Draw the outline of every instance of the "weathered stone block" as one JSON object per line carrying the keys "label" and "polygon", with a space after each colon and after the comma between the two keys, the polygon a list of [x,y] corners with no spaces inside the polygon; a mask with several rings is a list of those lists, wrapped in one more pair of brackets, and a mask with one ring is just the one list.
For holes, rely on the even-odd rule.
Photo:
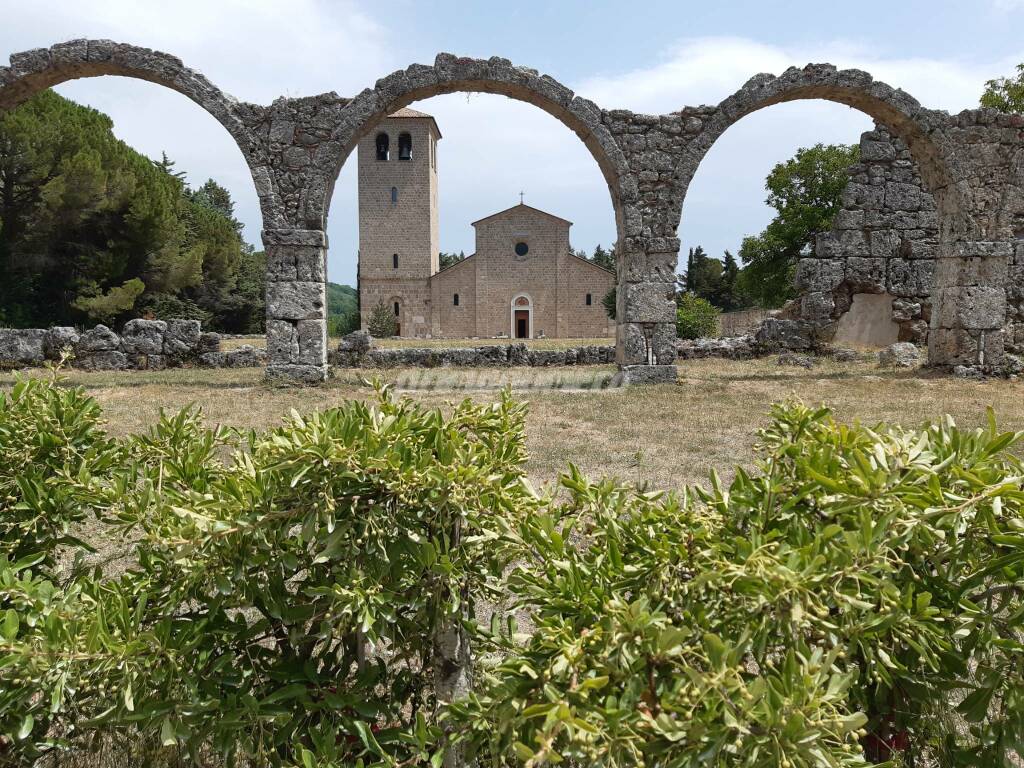
{"label": "weathered stone block", "polygon": [[133,319],[126,323],[121,333],[122,351],[129,355],[159,355],[163,352],[164,336],[167,326],[166,322],[157,320]]}
{"label": "weathered stone block", "polygon": [[846,283],[854,293],[885,293],[886,279],[886,260],[882,259],[859,257],[849,257],[846,264]]}
{"label": "weathered stone block", "polygon": [[202,355],[203,354],[216,353],[221,351],[221,339],[220,335],[214,332],[203,332],[200,336],[195,348],[196,354]]}
{"label": "weathered stone block", "polygon": [[195,352],[202,334],[200,320],[173,319],[168,321],[164,335],[164,341],[163,354],[170,358],[179,360],[190,356]]}
{"label": "weathered stone block", "polygon": [[205,352],[198,355],[197,362],[199,366],[209,368],[217,368],[224,367],[224,363],[225,353],[217,351],[219,352]]}
{"label": "weathered stone block", "polygon": [[892,306],[892,317],[894,321],[899,322],[910,321],[921,317],[922,307],[918,302],[902,298],[893,299]]}
{"label": "weathered stone block", "polygon": [[999,256],[986,257],[977,256],[973,257],[959,257],[938,259],[935,264],[935,286],[1004,286],[1010,284],[1010,266],[1006,258]]}
{"label": "weathered stone block", "polygon": [[648,282],[644,283],[628,283],[619,287],[617,299],[621,307],[621,317],[625,322],[638,323],[674,322],[676,307],[674,300],[675,290],[674,284],[658,282]]}
{"label": "weathered stone block", "polygon": [[131,367],[128,357],[125,353],[115,350],[101,350],[75,357],[74,366],[85,370],[125,370]]}
{"label": "weathered stone block", "polygon": [[861,162],[888,162],[896,159],[896,150],[890,141],[877,141],[862,138],[860,144]]}
{"label": "weathered stone block", "polygon": [[678,370],[676,365],[627,365],[621,367],[619,372],[613,379],[612,386],[667,384],[675,384],[678,380]]}
{"label": "weathered stone block", "polygon": [[298,358],[294,361],[300,364],[322,366],[327,364],[327,344],[326,323],[318,320],[305,320],[297,322]]}
{"label": "weathered stone block", "polygon": [[326,366],[289,365],[275,365],[267,366],[266,373],[266,378],[274,381],[311,384],[321,383],[327,380],[329,373]]}
{"label": "weathered stone block", "polygon": [[51,328],[47,331],[44,343],[44,352],[47,359],[54,360],[58,360],[65,349],[73,352],[75,347],[79,340],[80,336],[76,328],[59,326]]}
{"label": "weathered stone block", "polygon": [[935,261],[893,259],[889,261],[887,283],[889,292],[896,296],[909,297],[919,297],[931,295],[933,291],[935,266]]}
{"label": "weathered stone block", "polygon": [[983,287],[954,287],[942,289],[938,294],[936,327],[945,329],[994,330],[1002,327],[1006,312],[1006,294],[1003,288]]}
{"label": "weathered stone block", "polygon": [[835,308],[835,304],[832,293],[827,291],[815,291],[806,294],[801,298],[800,315],[802,319],[815,324],[827,322],[831,319]]}
{"label": "weathered stone block", "polygon": [[118,350],[121,343],[120,337],[105,325],[101,324],[83,333],[75,347],[75,357],[84,357],[99,352],[104,352]]}
{"label": "weathered stone block", "polygon": [[768,318],[761,323],[755,332],[755,342],[758,347],[768,352],[786,349],[791,350],[807,350],[813,347],[812,329],[809,324],[802,321],[773,318]]}
{"label": "weathered stone block", "polygon": [[224,367],[231,368],[243,368],[258,367],[266,364],[267,358],[267,350],[250,345],[242,345],[225,353],[221,353]]}
{"label": "weathered stone block", "polygon": [[796,286],[801,290],[808,291],[832,291],[842,283],[845,277],[845,263],[842,259],[804,258],[798,262],[795,279]]}
{"label": "weathered stone block", "polygon": [[325,319],[326,297],[325,282],[295,282],[268,282],[266,286],[266,305],[268,318],[291,320]]}
{"label": "weathered stone block", "polygon": [[358,354],[363,354],[371,348],[373,340],[369,333],[363,330],[357,330],[343,337],[338,346],[339,351],[346,351]]}
{"label": "weathered stone block", "polygon": [[907,342],[898,342],[879,351],[878,356],[878,362],[880,367],[892,368],[908,368],[916,365],[920,358],[920,352],[914,344]]}
{"label": "weathered stone block", "polygon": [[39,365],[45,360],[44,346],[46,341],[47,333],[46,329],[0,329],[0,365]]}
{"label": "weathered stone block", "polygon": [[285,320],[268,319],[266,326],[267,350],[272,364],[289,364],[298,362],[299,354],[299,340],[296,322]]}

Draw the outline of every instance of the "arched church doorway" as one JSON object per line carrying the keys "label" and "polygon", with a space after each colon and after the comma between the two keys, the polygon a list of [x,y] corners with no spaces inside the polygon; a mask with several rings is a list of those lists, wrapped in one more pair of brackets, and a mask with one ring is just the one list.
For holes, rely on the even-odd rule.
{"label": "arched church doorway", "polygon": [[532,301],[529,295],[522,293],[513,298],[511,305],[511,336],[516,339],[526,339],[533,338],[533,322]]}

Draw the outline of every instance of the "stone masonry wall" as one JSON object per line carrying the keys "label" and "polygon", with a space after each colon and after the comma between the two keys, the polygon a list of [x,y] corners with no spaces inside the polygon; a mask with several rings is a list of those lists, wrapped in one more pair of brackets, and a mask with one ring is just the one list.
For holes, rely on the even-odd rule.
{"label": "stone masonry wall", "polygon": [[247,344],[228,351],[222,351],[220,335],[202,331],[199,321],[175,319],[166,321],[137,319],[127,322],[119,335],[103,324],[82,332],[70,327],[57,327],[46,329],[0,329],[0,368],[23,368],[40,366],[49,361],[59,361],[64,354],[70,354],[69,365],[85,370],[159,370],[170,367],[238,368],[264,366],[267,360],[267,351]]}
{"label": "stone masonry wall", "polygon": [[813,325],[821,341],[831,340],[840,317],[851,308],[853,294],[891,294],[893,320],[900,326],[899,340],[926,343],[931,315],[933,286],[939,237],[935,198],[925,191],[917,168],[906,145],[882,126],[862,135],[860,143],[861,161],[850,168],[850,178],[831,232],[819,234],[813,256],[799,261],[795,283],[801,292],[799,316]]}
{"label": "stone masonry wall", "polygon": [[[940,239],[939,216],[934,196],[928,192],[906,144],[881,125],[861,135],[860,162],[850,167],[850,179],[832,230],[818,236],[814,253],[798,263],[797,286],[801,293],[798,316],[813,325],[817,339],[829,342],[842,315],[850,309],[852,296],[857,293],[888,294],[892,296],[892,320],[899,325],[899,341],[927,342],[932,313],[935,274]],[[1008,266],[1004,286],[1006,293],[1004,327],[1005,351],[1018,352],[1024,349],[1024,250],[1018,244]]]}
{"label": "stone masonry wall", "polygon": [[[0,112],[13,108],[41,90],[75,78],[111,75],[139,78],[176,91],[195,101],[230,133],[247,161],[260,202],[268,260],[268,375],[318,382],[327,377],[326,310],[323,267],[327,245],[325,231],[333,189],[341,167],[361,140],[396,110],[422,99],[454,92],[488,92],[520,100],[548,112],[581,138],[606,179],[616,217],[618,266],[616,357],[628,382],[672,381],[676,378],[673,292],[679,245],[676,233],[687,189],[704,156],[725,131],[748,114],[779,103],[803,99],[824,99],[854,107],[883,124],[910,149],[922,182],[935,198],[938,226],[928,343],[930,362],[941,367],[999,368],[1006,343],[1007,287],[1024,267],[1024,117],[979,108],[954,115],[924,107],[910,95],[873,79],[869,73],[821,64],[792,67],[780,75],[757,74],[722,103],[653,116],[600,107],[549,76],[499,57],[479,59],[440,53],[431,64],[415,64],[388,75],[349,99],[333,93],[297,98],[279,98],[266,107],[237,101],[172,55],[112,41],[79,39],[11,55],[9,66],[0,66]],[[872,280],[892,284],[893,263],[904,262],[908,280],[921,284],[924,268],[899,255],[886,258],[886,275],[867,270]],[[829,318],[832,286],[808,301],[808,310]],[[919,213],[896,205],[893,212]]]}

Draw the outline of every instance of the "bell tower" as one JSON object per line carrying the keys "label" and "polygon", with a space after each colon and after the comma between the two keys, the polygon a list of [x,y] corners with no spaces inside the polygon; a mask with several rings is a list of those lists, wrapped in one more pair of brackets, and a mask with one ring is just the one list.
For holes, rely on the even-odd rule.
{"label": "bell tower", "polygon": [[359,262],[358,266],[361,318],[364,329],[374,307],[381,303],[395,311],[400,336],[421,336],[431,334],[430,277],[439,270],[439,232],[437,166],[437,143],[441,135],[433,116],[404,107],[392,114],[358,143]]}

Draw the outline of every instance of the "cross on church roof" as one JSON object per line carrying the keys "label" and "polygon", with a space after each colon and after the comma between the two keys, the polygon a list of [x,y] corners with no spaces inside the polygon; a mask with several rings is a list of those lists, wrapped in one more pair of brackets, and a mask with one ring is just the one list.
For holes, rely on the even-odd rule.
{"label": "cross on church roof", "polygon": [[520,204],[523,204],[524,191],[520,191],[519,196],[520,194]]}

